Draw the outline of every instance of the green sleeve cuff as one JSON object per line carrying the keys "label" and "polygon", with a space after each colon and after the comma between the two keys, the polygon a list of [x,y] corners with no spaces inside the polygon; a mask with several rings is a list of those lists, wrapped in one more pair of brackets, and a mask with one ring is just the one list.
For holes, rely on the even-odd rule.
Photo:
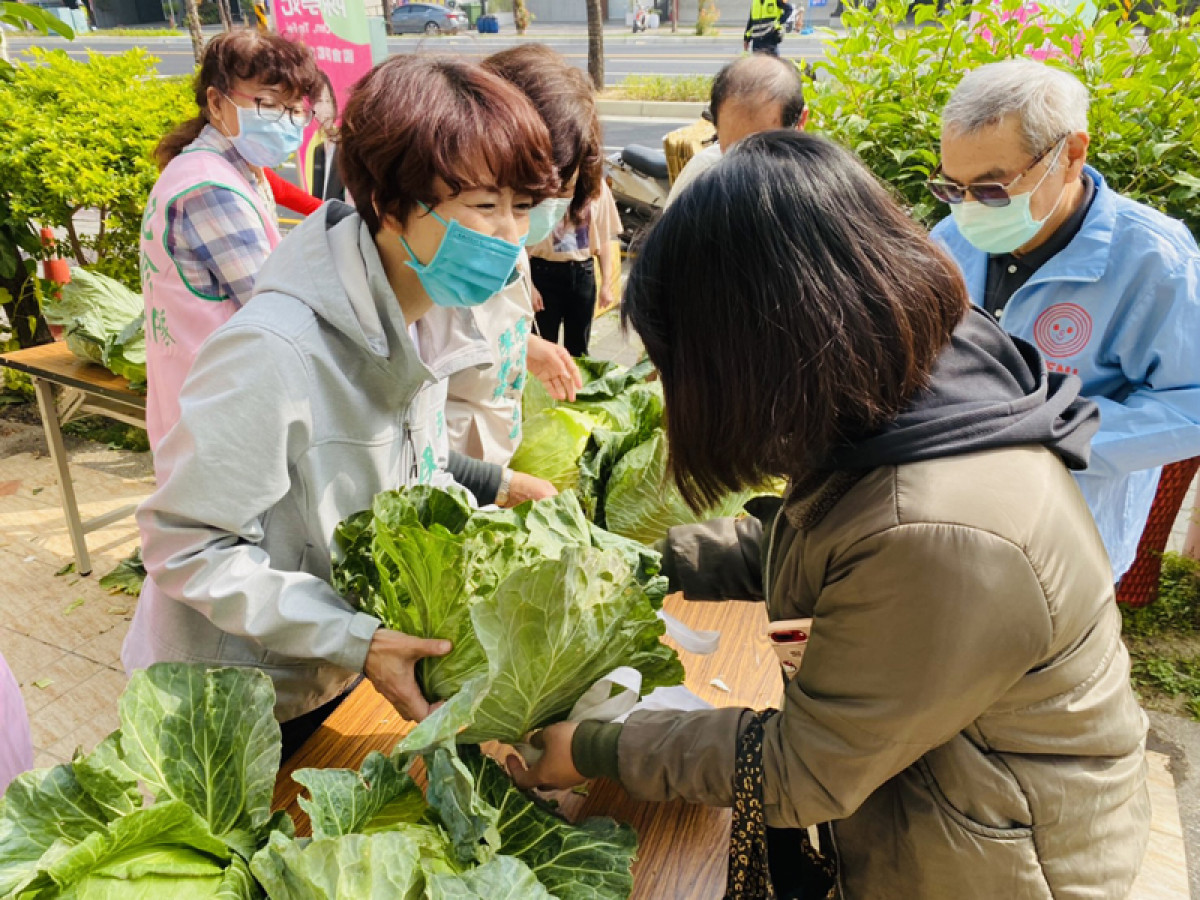
{"label": "green sleeve cuff", "polygon": [[571,751],[573,764],[579,773],[587,778],[602,777],[618,780],[618,745],[623,727],[621,723],[610,723],[592,720],[580,722],[572,738]]}

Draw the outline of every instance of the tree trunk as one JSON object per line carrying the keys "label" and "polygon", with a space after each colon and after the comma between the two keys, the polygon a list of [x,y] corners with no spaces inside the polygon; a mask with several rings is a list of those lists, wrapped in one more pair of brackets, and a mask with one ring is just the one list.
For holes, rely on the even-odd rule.
{"label": "tree trunk", "polygon": [[233,23],[229,4],[229,0],[217,0],[218,6],[223,28],[226,31],[232,30]]}
{"label": "tree trunk", "polygon": [[172,29],[178,28],[175,13],[175,0],[165,0],[165,8],[167,13],[169,26]]}
{"label": "tree trunk", "polygon": [[201,61],[204,43],[201,28],[197,0],[184,0],[188,27],[192,43],[195,60],[198,65]]}
{"label": "tree trunk", "polygon": [[588,32],[588,71],[596,91],[602,91],[605,86],[604,53],[604,41],[603,0],[587,0]]}

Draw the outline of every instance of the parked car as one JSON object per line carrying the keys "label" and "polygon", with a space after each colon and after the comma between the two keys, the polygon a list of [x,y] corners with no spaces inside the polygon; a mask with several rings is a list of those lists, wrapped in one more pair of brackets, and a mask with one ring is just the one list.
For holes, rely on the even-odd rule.
{"label": "parked car", "polygon": [[408,3],[392,9],[389,25],[389,34],[421,33],[435,35],[442,33],[455,34],[468,27],[468,18],[465,13],[440,4],[418,3]]}

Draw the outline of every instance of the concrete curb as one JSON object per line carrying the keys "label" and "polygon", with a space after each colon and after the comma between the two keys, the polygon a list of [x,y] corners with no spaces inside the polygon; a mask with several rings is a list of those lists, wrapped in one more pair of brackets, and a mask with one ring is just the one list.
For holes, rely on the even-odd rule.
{"label": "concrete curb", "polygon": [[597,111],[601,116],[612,116],[681,119],[699,119],[707,104],[702,102],[649,101],[598,99],[596,103]]}
{"label": "concrete curb", "polygon": [[1174,777],[1180,818],[1183,830],[1190,893],[1192,900],[1200,900],[1200,768],[1200,723],[1149,710],[1150,730],[1148,748],[1168,755],[1171,759],[1171,771]]}

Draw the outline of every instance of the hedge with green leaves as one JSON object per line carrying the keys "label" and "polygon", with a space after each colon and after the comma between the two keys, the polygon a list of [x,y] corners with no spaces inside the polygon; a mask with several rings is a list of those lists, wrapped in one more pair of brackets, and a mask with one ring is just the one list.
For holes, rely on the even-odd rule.
{"label": "hedge with green leaves", "polygon": [[[90,53],[88,62],[73,60],[63,51],[48,52],[34,48],[32,64],[18,66],[8,81],[0,82],[0,106],[5,124],[0,130],[0,181],[10,209],[5,212],[16,220],[62,229],[66,236],[57,250],[63,256],[117,278],[138,291],[138,235],[145,201],[159,173],[150,153],[160,138],[189,115],[194,107],[186,80],[157,78],[155,59],[139,49],[116,55]],[[99,215],[99,226],[86,227],[85,218]]]}
{"label": "hedge with green leaves", "polygon": [[938,162],[941,110],[964,72],[986,63],[1050,48],[1050,63],[1072,70],[1092,92],[1089,160],[1115,189],[1184,221],[1196,235],[1200,230],[1200,13],[1174,0],[1161,0],[1154,11],[1119,9],[1102,12],[1090,25],[1074,15],[1024,26],[1015,18],[1001,20],[1021,7],[1023,0],[1003,0],[1002,4],[951,2],[939,13],[932,4],[917,7],[914,27],[907,27],[908,0],[881,0],[869,10],[864,5],[846,9],[841,20],[848,33],[828,45],[826,60],[816,63],[819,81],[811,88],[812,122],[810,126],[850,146],[882,180],[893,187],[923,223],[932,224],[947,211],[929,195],[924,183]]}

